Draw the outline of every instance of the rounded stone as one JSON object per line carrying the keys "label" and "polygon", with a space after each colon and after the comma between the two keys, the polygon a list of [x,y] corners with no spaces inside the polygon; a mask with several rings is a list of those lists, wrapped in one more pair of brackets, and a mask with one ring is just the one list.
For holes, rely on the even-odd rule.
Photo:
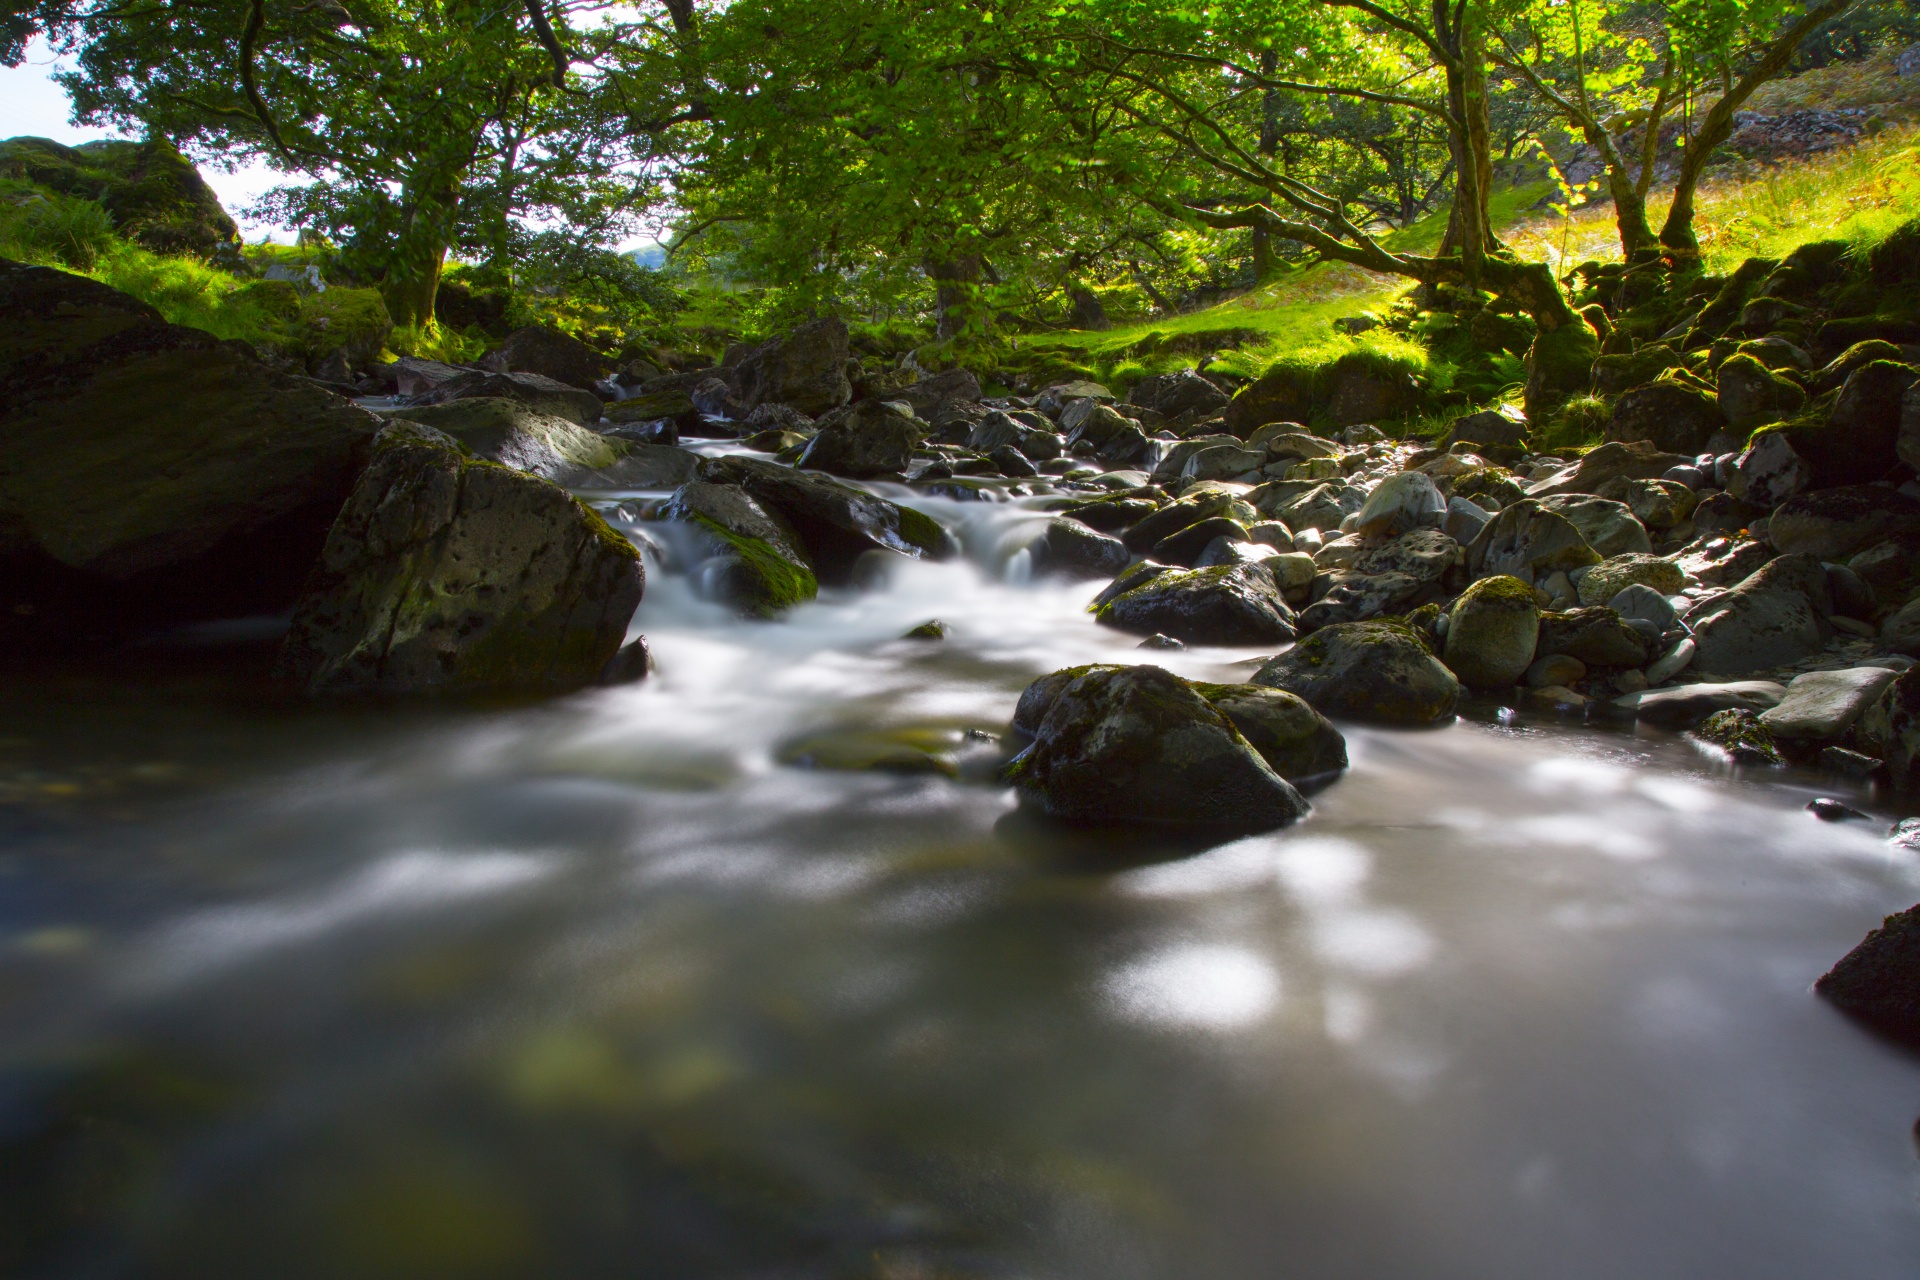
{"label": "rounded stone", "polygon": [[1540,615],[1532,587],[1516,578],[1502,575],[1477,581],[1461,595],[1450,611],[1442,661],[1468,688],[1489,689],[1508,687],[1518,682],[1531,664],[1539,635]]}

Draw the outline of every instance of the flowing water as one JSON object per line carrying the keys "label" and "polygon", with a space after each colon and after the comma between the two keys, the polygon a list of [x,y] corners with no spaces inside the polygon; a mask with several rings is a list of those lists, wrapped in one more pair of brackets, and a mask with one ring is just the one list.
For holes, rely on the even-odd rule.
{"label": "flowing water", "polygon": [[[0,1270],[22,1275],[215,1277],[1132,1278],[1367,1277],[1371,1280],[1894,1277],[1920,1273],[1920,1062],[1867,1036],[1809,995],[1809,983],[1885,914],[1920,899],[1920,860],[1865,824],[1823,825],[1801,812],[1818,779],[1730,777],[1678,739],[1498,717],[1490,707],[1434,733],[1348,729],[1353,768],[1297,827],[1195,853],[1061,841],[1022,822],[993,778],[997,734],[1029,679],[1070,662],[1155,660],[1185,675],[1245,678],[1247,650],[1142,654],[1083,613],[1098,584],[1029,583],[1015,548],[1033,504],[920,504],[963,535],[965,559],[902,566],[770,624],[735,621],[655,563],[639,617],[660,664],[648,682],[531,705],[304,706],[273,697],[263,675],[270,625],[212,627],[131,656],[117,673],[7,678],[0,727]],[[897,638],[934,616],[953,629],[944,643]]]}

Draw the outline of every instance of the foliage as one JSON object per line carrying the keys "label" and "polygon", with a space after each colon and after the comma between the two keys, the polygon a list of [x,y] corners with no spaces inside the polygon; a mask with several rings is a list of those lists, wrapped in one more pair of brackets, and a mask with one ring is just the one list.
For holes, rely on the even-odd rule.
{"label": "foliage", "polygon": [[104,208],[95,201],[31,192],[18,196],[18,201],[0,210],[0,255],[20,260],[44,262],[86,271],[117,244],[112,220]]}

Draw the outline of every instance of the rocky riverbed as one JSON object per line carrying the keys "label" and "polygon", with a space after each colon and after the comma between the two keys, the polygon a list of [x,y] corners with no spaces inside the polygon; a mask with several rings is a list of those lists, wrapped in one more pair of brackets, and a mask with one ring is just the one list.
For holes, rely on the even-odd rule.
{"label": "rocky riverbed", "polygon": [[[612,373],[550,335],[522,335],[479,370],[412,361],[363,373],[358,404],[57,271],[5,266],[6,518],[11,646],[33,658],[6,720],[9,866],[23,888],[10,927],[10,1152],[31,1166],[20,1258],[56,1275],[135,1257],[142,1272],[197,1274],[311,1249],[313,1273],[614,1274],[639,1249],[672,1275],[847,1273],[1250,1275],[1290,1247],[1309,1270],[1686,1275],[1733,1233],[1757,1274],[1874,1274],[1920,1242],[1909,1198],[1912,1059],[1834,1017],[1808,990],[1876,921],[1920,894],[1920,857],[1893,832],[1917,781],[1920,396],[1910,348],[1876,337],[1816,359],[1782,334],[1712,334],[1614,395],[1607,443],[1577,456],[1544,453],[1523,410],[1464,415],[1439,442],[1268,416],[1282,389],[1174,373],[1117,394],[1083,381],[989,397],[967,372],[872,374],[828,320],[694,371]],[[1912,918],[1892,920],[1820,986],[1878,1035],[1916,1034]],[[164,377],[174,394],[130,431],[125,396]],[[1752,272],[1727,327],[1776,293]]]}

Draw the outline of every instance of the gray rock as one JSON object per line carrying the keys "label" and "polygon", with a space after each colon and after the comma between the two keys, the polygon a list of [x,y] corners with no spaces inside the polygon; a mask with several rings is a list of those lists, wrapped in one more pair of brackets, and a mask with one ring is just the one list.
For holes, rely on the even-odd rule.
{"label": "gray rock", "polygon": [[1526,443],[1528,424],[1523,414],[1502,412],[1498,410],[1483,410],[1460,417],[1453,424],[1446,438],[1449,443],[1461,442],[1482,445],[1521,447]]}
{"label": "gray rock", "polygon": [[1253,831],[1280,827],[1303,816],[1309,807],[1296,790],[1269,767],[1230,720],[1185,682],[1158,667],[1091,668],[1060,687],[1037,726],[1033,742],[1008,768],[1021,802],[1055,819],[1088,824]]}
{"label": "gray rock", "polygon": [[844,419],[817,432],[795,464],[799,467],[856,479],[903,474],[925,435],[925,424],[884,402],[864,401],[857,403]]}
{"label": "gray rock", "polygon": [[[843,321],[830,317],[801,325],[784,338],[762,344],[745,357],[735,371],[733,381],[741,407],[749,411],[766,403],[782,403],[808,415],[818,415],[850,401],[853,391],[845,373],[848,356],[848,332]],[[978,398],[977,384],[973,398]]]}
{"label": "gray rock", "polygon": [[1880,630],[1880,637],[1883,644],[1894,652],[1920,658],[1920,598],[1915,598],[1887,617]]}
{"label": "gray rock", "polygon": [[1601,558],[1567,518],[1544,509],[1531,499],[1514,503],[1501,511],[1485,526],[1466,551],[1467,572],[1474,578],[1504,574],[1518,577],[1530,583],[1553,572],[1597,563]]}
{"label": "gray rock", "polygon": [[1880,485],[1860,485],[1819,490],[1795,495],[1780,505],[1768,518],[1768,541],[1780,552],[1803,553],[1824,560],[1838,560],[1888,538],[1920,533],[1920,502],[1897,491]]}
{"label": "gray rock", "polygon": [[1142,636],[1159,633],[1193,644],[1222,645],[1257,645],[1283,643],[1294,638],[1293,616],[1270,575],[1261,565],[1241,565],[1189,570],[1173,570],[1157,575],[1099,607],[1096,616],[1099,623]]}
{"label": "gray rock", "polygon": [[1650,555],[1629,553],[1612,557],[1592,567],[1578,581],[1578,593],[1582,604],[1610,604],[1615,596],[1628,587],[1636,584],[1649,586],[1663,596],[1678,592],[1685,584],[1683,572],[1673,560]]}
{"label": "gray rock", "polygon": [[1247,526],[1257,519],[1256,512],[1232,493],[1217,489],[1205,489],[1187,495],[1161,508],[1130,526],[1121,538],[1130,551],[1146,553],[1167,537],[1202,521],[1217,517],[1227,517]]}
{"label": "gray rock", "polygon": [[1256,684],[1212,684],[1193,682],[1191,686],[1226,716],[1275,772],[1293,784],[1323,778],[1344,770],[1349,763],[1343,736],[1326,718],[1295,694]]}
{"label": "gray rock", "polygon": [[1786,590],[1754,590],[1744,584],[1700,606],[1690,624],[1697,644],[1695,666],[1708,675],[1735,675],[1778,667],[1807,657],[1822,650],[1827,636],[1811,601],[1801,592]]}
{"label": "gray rock", "polygon": [[612,435],[602,435],[563,418],[544,414],[520,402],[499,398],[477,398],[403,410],[405,418],[445,433],[474,455],[571,488],[674,488],[692,478],[698,463],[698,455],[670,446],[634,444]]}
{"label": "gray rock", "polygon": [[443,434],[411,423],[395,423],[380,433],[373,457],[334,524],[307,593],[298,604],[279,664],[280,677],[311,693],[401,693],[455,691],[558,691],[594,683],[618,652],[645,585],[639,552],[564,490],[524,473],[471,461]]}
{"label": "gray rock", "polygon": [[1356,514],[1355,530],[1369,536],[1393,536],[1413,529],[1438,528],[1445,517],[1446,501],[1431,478],[1421,472],[1400,472],[1385,478],[1373,491]]}
{"label": "gray rock", "polygon": [[513,400],[539,413],[566,419],[582,425],[591,425],[599,420],[603,411],[603,402],[593,393],[534,373],[469,371],[440,383],[429,390],[406,399],[401,407],[405,410],[445,404],[459,400],[484,398]]}
{"label": "gray rock", "polygon": [[882,551],[914,558],[945,559],[957,550],[955,542],[938,523],[925,514],[817,474],[801,472],[759,459],[729,456],[703,462],[700,477],[715,483],[740,485],[766,510],[781,517],[796,531],[821,581],[839,583],[851,580],[855,562],[868,551]]}
{"label": "gray rock", "polygon": [[588,391],[611,371],[611,361],[578,339],[550,327],[535,325],[521,328],[508,335],[500,347],[489,353],[481,364],[493,372],[527,374]]}
{"label": "gray rock", "polygon": [[1536,499],[1542,508],[1563,516],[1572,523],[1589,546],[1603,557],[1632,553],[1650,554],[1653,547],[1646,527],[1625,503],[1584,493]]}
{"label": "gray rock", "polygon": [[1432,724],[1452,717],[1461,689],[1457,677],[1436,659],[1421,638],[1411,629],[1397,622],[1367,621],[1333,625],[1316,632],[1263,666],[1251,682],[1294,692],[1325,716],[1407,726]]}
{"label": "gray rock", "polygon": [[995,411],[971,426],[966,446],[978,452],[990,454],[1001,447],[1012,446],[1027,458],[1037,462],[1055,459],[1062,456],[1064,447],[1059,435],[1049,430],[1038,429],[1015,419],[1006,413]]}
{"label": "gray rock", "polygon": [[1757,436],[1738,457],[1729,480],[1728,491],[1735,499],[1763,509],[1776,507],[1807,487],[1812,472],[1782,431],[1766,431]]}
{"label": "gray rock", "polygon": [[1897,673],[1881,667],[1860,667],[1847,669],[1806,673],[1793,678],[1782,701],[1758,719],[1776,738],[1792,740],[1823,740],[1839,738],[1894,679]]}
{"label": "gray rock", "polygon": [[1250,473],[1257,473],[1266,462],[1266,454],[1230,445],[1216,445],[1192,453],[1181,466],[1180,476],[1188,481],[1229,479]]}
{"label": "gray rock", "polygon": [[1426,585],[1405,573],[1362,574],[1346,569],[1332,571],[1327,590],[1299,613],[1297,621],[1300,632],[1311,632],[1333,625],[1361,621],[1400,611],[1415,601]]}
{"label": "gray rock", "polygon": [[1677,642],[1658,659],[1647,667],[1644,674],[1647,684],[1659,684],[1673,677],[1690,666],[1697,653],[1697,642],[1692,636],[1686,636]]}
{"label": "gray rock", "polygon": [[1786,694],[1786,686],[1770,681],[1748,680],[1729,682],[1692,684],[1625,695],[1615,700],[1615,705],[1632,712],[1637,718],[1661,727],[1678,730],[1691,729],[1716,712],[1733,709],[1762,713],[1779,704]]}
{"label": "gray rock", "polygon": [[1447,535],[1463,545],[1471,543],[1481,530],[1493,517],[1493,513],[1466,498],[1456,496],[1449,499],[1442,527]]}
{"label": "gray rock", "polygon": [[1049,522],[1043,535],[1028,547],[1035,571],[1073,578],[1112,577],[1125,568],[1131,557],[1125,546],[1119,539],[1100,534],[1075,519],[1055,518]]}
{"label": "gray rock", "polygon": [[385,369],[394,379],[397,396],[406,397],[420,395],[470,371],[439,361],[403,356],[397,359]]}
{"label": "gray rock", "polygon": [[[1656,639],[1672,628],[1677,620],[1677,612],[1669,597],[1650,587],[1640,583],[1634,583],[1624,588],[1608,599],[1607,606],[1632,628]],[[1634,623],[1646,623],[1646,627],[1634,627]]]}

